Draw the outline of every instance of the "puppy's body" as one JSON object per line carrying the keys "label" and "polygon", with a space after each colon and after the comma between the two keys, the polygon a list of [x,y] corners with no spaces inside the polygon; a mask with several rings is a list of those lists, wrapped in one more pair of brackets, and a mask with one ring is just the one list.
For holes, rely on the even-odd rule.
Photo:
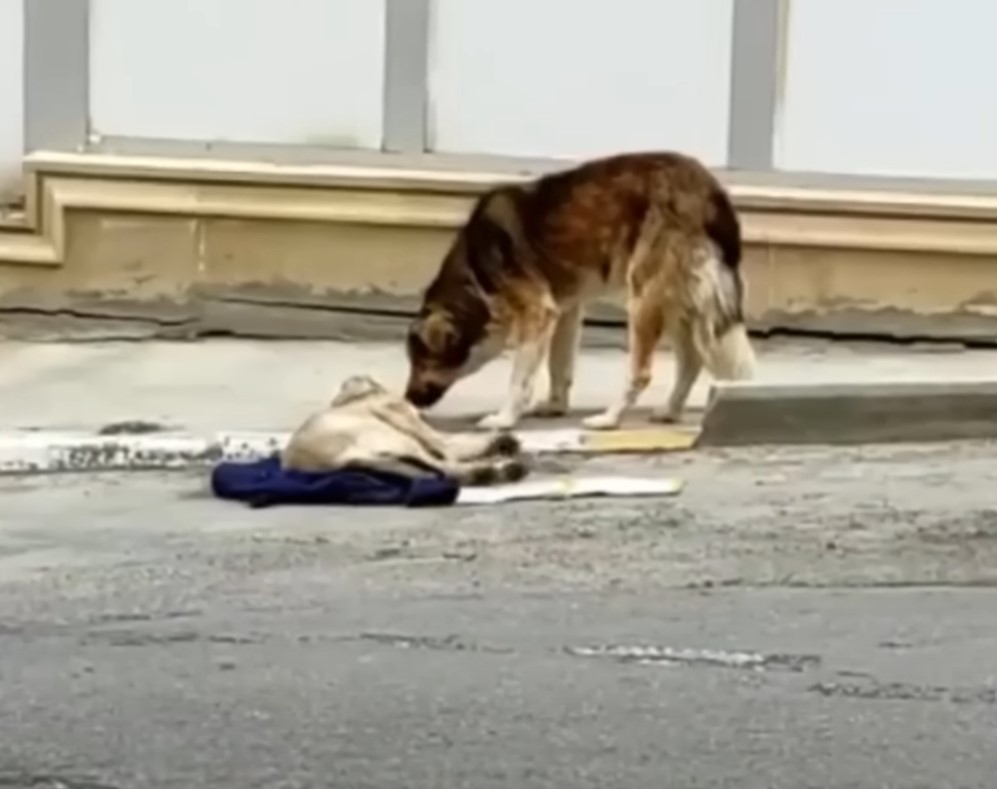
{"label": "puppy's body", "polygon": [[677,362],[676,382],[666,407],[655,412],[656,419],[677,420],[702,367],[721,379],[750,378],[755,363],[742,315],[744,287],[740,272],[741,238],[739,221],[726,190],[699,161],[679,153],[625,154],[597,160],[520,185],[503,186],[487,192],[477,202],[425,294],[422,307],[408,334],[410,375],[405,397],[420,408],[435,404],[452,385],[510,347],[515,349],[513,377],[504,406],[481,423],[488,428],[510,428],[528,410],[543,357],[547,354],[551,391],[542,412],[561,415],[567,411],[585,303],[614,291],[626,291],[630,368],[625,388],[605,412],[585,421],[592,428],[614,428],[650,382],[652,356],[663,332],[671,335]]}
{"label": "puppy's body", "polygon": [[521,479],[526,473],[526,466],[517,456],[520,449],[518,441],[508,433],[495,436],[446,436],[430,427],[411,404],[388,392],[369,376],[356,376],[346,380],[328,407],[309,417],[292,435],[281,455],[282,466],[287,469],[309,472],[326,472],[354,467],[395,472],[411,477],[442,475],[453,477],[464,485],[485,485]]}

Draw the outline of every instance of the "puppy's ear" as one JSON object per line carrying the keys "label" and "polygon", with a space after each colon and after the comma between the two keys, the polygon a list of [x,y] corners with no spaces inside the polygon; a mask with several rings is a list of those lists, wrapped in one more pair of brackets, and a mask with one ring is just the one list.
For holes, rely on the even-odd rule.
{"label": "puppy's ear", "polygon": [[372,377],[364,375],[356,375],[348,378],[341,385],[339,390],[330,402],[332,406],[341,405],[375,393],[380,393],[384,389]]}

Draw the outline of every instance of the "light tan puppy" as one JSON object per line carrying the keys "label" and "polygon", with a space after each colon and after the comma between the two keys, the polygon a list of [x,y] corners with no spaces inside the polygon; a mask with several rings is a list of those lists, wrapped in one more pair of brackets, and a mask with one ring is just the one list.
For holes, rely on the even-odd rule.
{"label": "light tan puppy", "polygon": [[326,472],[350,468],[359,468],[388,471],[415,478],[442,475],[454,478],[464,485],[488,485],[522,479],[528,472],[518,439],[508,433],[457,436],[440,433],[425,422],[416,408],[401,397],[391,394],[370,376],[353,376],[345,381],[327,408],[312,415],[294,432],[280,457],[284,469],[308,472]]}

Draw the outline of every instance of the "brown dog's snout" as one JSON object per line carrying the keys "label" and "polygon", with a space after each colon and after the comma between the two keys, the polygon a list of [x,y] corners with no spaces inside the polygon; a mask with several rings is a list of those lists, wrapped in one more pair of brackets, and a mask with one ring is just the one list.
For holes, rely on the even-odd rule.
{"label": "brown dog's snout", "polygon": [[410,382],[406,389],[405,398],[414,405],[419,408],[428,408],[436,404],[442,398],[445,393],[445,388],[437,384],[430,382]]}

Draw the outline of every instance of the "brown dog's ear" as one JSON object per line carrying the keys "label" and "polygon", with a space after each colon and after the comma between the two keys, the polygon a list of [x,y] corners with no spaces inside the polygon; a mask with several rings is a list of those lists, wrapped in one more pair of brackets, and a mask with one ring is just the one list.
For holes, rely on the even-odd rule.
{"label": "brown dog's ear", "polygon": [[454,331],[450,315],[443,313],[432,313],[423,320],[421,334],[425,344],[433,353],[440,353],[448,347],[452,338]]}

